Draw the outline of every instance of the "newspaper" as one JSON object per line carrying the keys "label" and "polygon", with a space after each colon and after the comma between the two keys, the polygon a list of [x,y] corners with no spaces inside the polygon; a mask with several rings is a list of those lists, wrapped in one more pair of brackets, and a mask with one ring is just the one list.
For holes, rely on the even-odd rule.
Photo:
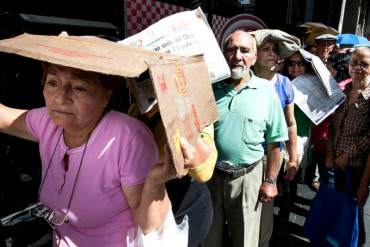
{"label": "newspaper", "polygon": [[145,73],[141,75],[137,78],[126,78],[126,82],[127,81],[132,92],[135,97],[139,110],[142,114],[149,112],[156,106],[157,102],[151,78],[148,72],[145,72]]}
{"label": "newspaper", "polygon": [[224,79],[230,77],[230,70],[222,53],[219,47],[216,39],[201,8],[198,8],[192,11],[186,11],[175,14],[162,19],[141,32],[118,42],[119,43],[136,47],[139,47],[155,51],[174,54],[184,56],[203,54],[209,72],[211,83],[216,82]]}
{"label": "newspaper", "polygon": [[[292,82],[294,90],[295,96],[294,102],[316,126],[319,124],[339,107],[344,101],[346,97],[337,84],[335,80],[330,80],[325,83],[317,76],[313,74],[303,74],[303,75],[296,77]],[[328,96],[328,91],[332,93]]]}
{"label": "newspaper", "polygon": [[299,51],[305,60],[310,63],[315,73],[319,78],[327,95],[330,96],[333,94],[338,93],[331,90],[340,90],[340,88],[338,87],[331,87],[330,85],[338,84],[334,78],[321,60],[320,58],[302,49],[299,49]]}

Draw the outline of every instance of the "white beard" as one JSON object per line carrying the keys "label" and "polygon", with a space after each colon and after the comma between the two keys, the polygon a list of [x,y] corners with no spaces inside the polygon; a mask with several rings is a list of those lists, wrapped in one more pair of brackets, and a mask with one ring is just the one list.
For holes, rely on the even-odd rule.
{"label": "white beard", "polygon": [[232,68],[231,71],[231,78],[234,80],[240,80],[244,77],[247,72],[247,69],[245,67],[241,68],[242,67],[235,67],[237,68]]}

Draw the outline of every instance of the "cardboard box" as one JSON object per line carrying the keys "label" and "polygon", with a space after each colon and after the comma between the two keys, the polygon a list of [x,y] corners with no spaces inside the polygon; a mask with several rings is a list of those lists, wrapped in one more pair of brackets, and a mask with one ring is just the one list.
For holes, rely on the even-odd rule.
{"label": "cardboard box", "polygon": [[0,51],[31,58],[38,60],[88,71],[92,71],[111,75],[115,75],[133,79],[137,78],[144,73],[149,71],[150,76],[157,100],[160,113],[165,129],[166,135],[177,172],[182,175],[184,162],[179,143],[180,135],[185,137],[194,144],[199,133],[203,127],[216,121],[218,115],[207,68],[202,56],[183,57],[145,50],[140,48],[134,48],[94,37],[61,35],[57,36],[51,36],[24,34],[17,37],[0,41]]}

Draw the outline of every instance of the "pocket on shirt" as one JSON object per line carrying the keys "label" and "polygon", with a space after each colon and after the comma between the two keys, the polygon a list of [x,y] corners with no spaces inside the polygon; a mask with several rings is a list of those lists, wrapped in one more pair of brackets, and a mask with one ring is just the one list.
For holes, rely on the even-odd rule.
{"label": "pocket on shirt", "polygon": [[247,117],[244,120],[243,137],[243,141],[246,143],[256,145],[262,143],[264,140],[264,134],[266,130],[266,123],[264,120],[260,120]]}

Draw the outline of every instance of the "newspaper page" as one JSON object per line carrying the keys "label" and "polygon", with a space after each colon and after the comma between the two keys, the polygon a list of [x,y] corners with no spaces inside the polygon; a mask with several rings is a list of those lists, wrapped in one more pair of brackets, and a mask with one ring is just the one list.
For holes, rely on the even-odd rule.
{"label": "newspaper page", "polygon": [[319,78],[327,95],[330,96],[333,94],[335,94],[339,92],[334,92],[331,90],[340,90],[340,88],[338,87],[334,87],[334,88],[330,85],[337,84],[337,82],[321,60],[320,58],[315,55],[308,52],[302,49],[299,49],[299,51],[305,60],[310,63],[312,67],[316,74]]}
{"label": "newspaper page", "polygon": [[327,91],[319,77],[313,74],[303,74],[303,75],[296,77],[292,82],[294,90],[295,96],[294,102],[307,116],[315,125],[318,125],[340,106],[344,101],[346,97],[339,87],[336,82],[331,80],[330,83],[326,84],[326,85],[332,93],[329,97]]}
{"label": "newspaper page", "polygon": [[127,81],[131,90],[135,97],[135,99],[139,99],[141,100],[136,100],[139,110],[142,114],[146,113],[150,111],[156,106],[157,102],[151,78],[148,72],[145,72],[137,78],[126,78]]}
{"label": "newspaper page", "polygon": [[201,8],[197,8],[196,10],[190,11],[186,11],[175,14],[162,19],[141,32],[118,42],[119,43],[136,47],[139,47],[156,51],[174,54],[184,56],[203,54],[209,72],[211,83],[216,82],[224,79],[230,77],[230,70],[216,40],[214,35]]}

